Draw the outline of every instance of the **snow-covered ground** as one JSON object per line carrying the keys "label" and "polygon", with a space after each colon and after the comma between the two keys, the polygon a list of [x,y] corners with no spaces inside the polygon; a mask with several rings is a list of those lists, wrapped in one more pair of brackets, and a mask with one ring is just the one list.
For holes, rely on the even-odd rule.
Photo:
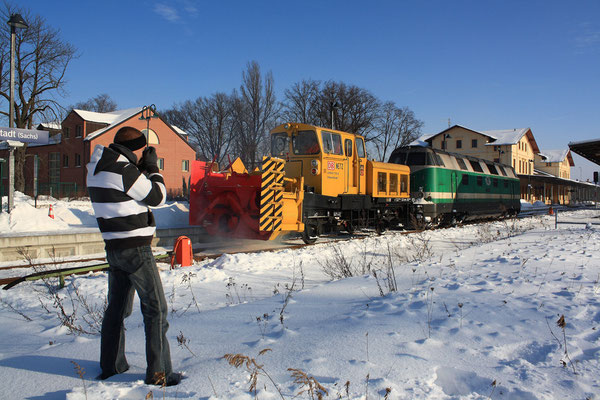
{"label": "snow-covered ground", "polygon": [[[127,354],[131,370],[102,382],[93,379],[99,372],[99,340],[97,324],[106,294],[106,273],[97,273],[67,279],[65,288],[58,289],[56,281],[23,283],[7,291],[0,290],[0,375],[7,389],[0,392],[0,398],[61,399],[139,399],[150,398],[181,399],[253,399],[246,364],[236,369],[223,356],[241,354],[257,360],[257,396],[261,399],[311,398],[307,384],[318,380],[331,399],[384,399],[407,399],[600,399],[600,251],[599,210],[560,213],[560,221],[586,224],[561,224],[554,230],[554,217],[547,216],[483,224],[404,235],[400,232],[272,252],[232,254],[170,271],[167,264],[159,264],[170,311],[169,337],[174,367],[187,376],[180,385],[163,389],[143,384],[145,361],[143,323],[138,303],[127,323]],[[74,215],[92,215],[88,206],[65,203],[64,207]],[[349,265],[354,277],[333,280],[328,276]],[[303,371],[295,381],[290,368]]]}

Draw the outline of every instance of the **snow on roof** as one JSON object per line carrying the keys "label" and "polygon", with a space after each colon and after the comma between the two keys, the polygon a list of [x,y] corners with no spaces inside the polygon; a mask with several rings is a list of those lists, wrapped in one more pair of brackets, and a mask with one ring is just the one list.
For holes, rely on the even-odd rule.
{"label": "snow on roof", "polygon": [[527,132],[530,128],[518,128],[520,129],[503,130],[499,130],[481,131],[481,133],[492,138],[496,139],[495,141],[487,144],[488,145],[513,145],[519,142],[519,141]]}
{"label": "snow on roof", "polygon": [[102,113],[84,110],[74,109],[73,111],[75,112],[85,120],[90,122],[105,123],[112,124],[116,121],[120,119],[124,114],[132,115],[137,112],[141,111],[141,107],[137,107],[133,108],[113,111],[112,112]]}
{"label": "snow on roof", "polygon": [[540,150],[539,155],[543,157],[542,158],[544,162],[562,162],[567,157],[569,150],[565,149],[563,150]]}
{"label": "snow on roof", "polygon": [[54,122],[43,122],[37,125],[40,126],[45,129],[60,130],[62,129],[62,127],[61,123],[57,121],[52,121]]}
{"label": "snow on roof", "polygon": [[[108,126],[95,131],[86,136],[84,140],[88,141],[98,136],[127,119],[142,111],[142,107],[129,108],[131,109],[120,110],[109,113],[99,113],[80,110],[73,110],[76,112],[87,121],[106,123],[108,123]],[[88,119],[84,116],[88,116],[95,119]]]}
{"label": "snow on roof", "polygon": [[412,146],[429,147],[429,143],[426,141],[437,134],[425,134],[412,142],[408,144],[408,146]]}
{"label": "snow on roof", "polygon": [[171,125],[174,130],[180,135],[188,136],[188,133],[183,130],[180,128],[174,125]]}

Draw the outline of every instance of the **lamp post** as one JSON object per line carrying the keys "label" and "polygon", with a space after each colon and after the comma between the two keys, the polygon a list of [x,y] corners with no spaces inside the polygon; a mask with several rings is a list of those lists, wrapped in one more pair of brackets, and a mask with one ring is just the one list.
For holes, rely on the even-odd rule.
{"label": "lamp post", "polygon": [[335,129],[334,120],[334,110],[340,107],[339,103],[337,101],[333,101],[330,103],[331,109],[331,128],[332,130]]}
{"label": "lamp post", "polygon": [[152,118],[156,118],[158,117],[156,113],[156,107],[153,103],[151,105],[143,107],[141,113],[140,120],[146,120],[147,124],[146,135],[146,143],[147,141],[146,147],[150,146],[149,145],[150,135],[150,131],[149,126],[151,117]]}
{"label": "lamp post", "polygon": [[443,135],[442,148],[443,150],[447,150],[447,142],[446,140],[451,138],[451,136],[447,133]]}
{"label": "lamp post", "polygon": [[534,160],[530,159],[528,159],[529,168],[527,172],[528,172],[528,178],[529,182],[528,186],[529,192],[529,200],[531,203],[531,187],[532,189],[531,180],[531,176],[533,173],[533,166]]}
{"label": "lamp post", "polygon": [[[14,102],[15,78],[15,52],[16,28],[23,29],[28,28],[28,25],[20,14],[12,14],[7,22],[11,29],[11,39],[10,62],[10,86],[9,109],[9,127],[14,128]],[[9,142],[9,182],[8,205],[7,211],[10,213],[14,206],[14,148]]]}
{"label": "lamp post", "polygon": [[499,149],[498,152],[499,157],[498,158],[498,162],[501,163],[501,155],[505,153],[504,151]]}

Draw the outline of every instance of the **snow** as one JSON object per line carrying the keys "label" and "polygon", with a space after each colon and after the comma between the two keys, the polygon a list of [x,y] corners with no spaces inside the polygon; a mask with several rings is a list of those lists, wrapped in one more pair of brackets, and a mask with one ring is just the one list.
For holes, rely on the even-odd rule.
{"label": "snow", "polygon": [[541,160],[544,162],[553,163],[559,163],[564,161],[567,156],[569,152],[568,148],[563,150],[540,150],[539,154],[543,157],[545,157]]}
{"label": "snow", "polygon": [[517,144],[520,139],[526,134],[529,128],[518,128],[520,129],[498,130],[481,131],[484,135],[492,137],[496,140],[485,145],[512,145]]}
{"label": "snow", "polygon": [[[88,200],[75,200],[57,199],[47,196],[39,196],[36,209],[35,200],[19,192],[15,192],[14,202],[15,206],[11,214],[7,213],[7,195],[2,198],[3,211],[0,215],[0,236],[31,234],[46,234],[50,232],[67,232],[71,233],[75,230],[79,232],[91,231],[99,232],[91,204]],[[189,208],[187,202],[168,202],[164,205],[153,209],[158,228],[182,227],[188,225],[188,218]],[[49,209],[51,205],[55,219],[49,218]]]}
{"label": "snow", "polygon": [[[331,399],[381,399],[390,388],[389,399],[598,399],[600,391],[600,233],[597,226],[600,210],[561,212],[559,229],[554,229],[554,215],[473,225],[411,234],[397,232],[339,241],[324,241],[313,246],[267,252],[227,254],[170,271],[168,264],[158,264],[170,311],[168,332],[174,368],[186,376],[179,386],[163,388],[143,384],[145,362],[143,322],[137,298],[133,313],[127,320],[127,355],[131,369],[105,381],[97,381],[100,339],[97,334],[75,334],[59,322],[53,295],[42,281],[25,282],[9,290],[0,290],[0,375],[12,388],[10,398],[79,399],[144,399],[151,390],[153,398],[178,399],[253,399],[245,366],[235,369],[222,356],[239,353],[256,359],[261,368],[256,393],[259,399],[290,399],[306,388],[294,381],[288,368],[300,369],[324,386]],[[93,309],[101,309],[106,295],[106,272],[66,278],[66,287],[58,290],[57,281],[49,281],[70,316],[75,305],[74,325],[94,332]],[[91,212],[82,201],[56,203],[55,212],[67,229],[74,229],[78,218],[89,228]],[[35,215],[26,197],[20,196],[12,225],[35,231],[25,219],[43,220],[42,215]],[[332,281],[324,269],[348,261],[356,276]],[[170,213],[186,215],[183,204],[171,204],[162,216],[168,220]],[[84,370],[82,379],[77,375],[74,362]],[[564,315],[564,331],[556,322]],[[310,398],[308,392],[297,397]]]}

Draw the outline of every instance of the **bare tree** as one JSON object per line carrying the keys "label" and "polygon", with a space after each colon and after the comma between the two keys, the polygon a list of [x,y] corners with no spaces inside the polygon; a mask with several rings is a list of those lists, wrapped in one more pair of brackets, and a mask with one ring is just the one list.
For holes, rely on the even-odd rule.
{"label": "bare tree", "polygon": [[[1,15],[4,21],[8,20],[11,14],[20,13],[28,24],[28,29],[17,30],[15,44],[15,96],[14,119],[17,128],[32,128],[36,120],[55,121],[61,114],[61,107],[56,100],[57,96],[64,96],[65,76],[67,68],[72,59],[77,56],[75,47],[60,38],[60,31],[49,26],[41,16],[35,15],[26,10],[6,3]],[[8,102],[10,98],[10,29],[0,29],[0,98]],[[23,192],[25,183],[23,173],[24,167],[26,146],[18,148],[15,152],[15,189]],[[0,107],[0,115],[8,117],[8,107]]]}
{"label": "bare tree", "polygon": [[414,112],[407,107],[399,108],[392,102],[386,102],[381,108],[372,141],[377,151],[379,160],[386,161],[387,157],[395,148],[405,146],[419,137],[421,133],[423,122],[415,118]]}
{"label": "bare tree", "polygon": [[320,82],[312,80],[304,80],[294,84],[291,88],[284,91],[285,101],[284,101],[282,113],[285,120],[291,122],[296,122],[317,125],[321,124],[317,112],[319,106],[320,88]]}
{"label": "bare tree", "polygon": [[222,164],[229,152],[231,146],[233,134],[233,112],[231,96],[224,93],[217,93],[209,97],[200,97],[194,101],[189,100],[161,114],[170,123],[179,127],[189,133],[191,142],[197,144],[199,154],[203,159],[217,162]]}
{"label": "bare tree", "polygon": [[287,119],[298,122],[304,122],[325,127],[333,127],[338,130],[361,134],[368,140],[373,129],[378,115],[379,101],[368,91],[353,85],[348,85],[342,82],[328,81],[321,85],[319,81],[305,80],[293,85],[291,89],[285,90],[285,99],[283,113]]}
{"label": "bare tree", "polygon": [[238,95],[236,91],[232,94],[234,118],[236,151],[249,169],[253,169],[258,165],[261,155],[267,153],[268,143],[268,131],[274,126],[280,110],[274,91],[274,81],[271,71],[262,76],[259,65],[256,61],[252,61],[247,64],[247,69],[242,74],[242,84]]}
{"label": "bare tree", "polygon": [[114,111],[117,109],[117,104],[108,94],[104,93],[92,98],[91,98],[84,102],[79,102],[69,108],[72,109],[78,109],[103,113]]}

